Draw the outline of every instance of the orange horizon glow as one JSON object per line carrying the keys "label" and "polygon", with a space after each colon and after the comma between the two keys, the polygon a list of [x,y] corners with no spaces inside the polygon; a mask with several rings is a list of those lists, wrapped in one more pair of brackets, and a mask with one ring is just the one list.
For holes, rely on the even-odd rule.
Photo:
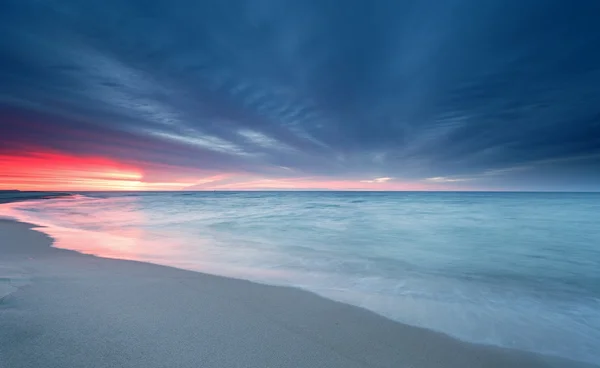
{"label": "orange horizon glow", "polygon": [[180,190],[196,182],[144,182],[143,177],[143,171],[135,166],[104,157],[92,156],[78,156],[47,150],[21,154],[0,154],[0,189],[10,190],[11,189],[39,191],[91,191],[98,190],[102,191],[119,190]]}
{"label": "orange horizon glow", "polygon": [[320,177],[266,178],[245,174],[219,173],[207,175],[201,171],[155,164],[155,173],[150,176],[160,178],[159,182],[147,180],[143,169],[137,165],[130,162],[122,162],[111,158],[95,156],[81,156],[48,150],[39,150],[21,154],[0,154],[0,190],[63,191],[155,191],[212,190],[232,191],[239,190],[320,190],[395,191],[457,190],[457,187],[447,188],[443,184],[418,181],[409,182],[391,178],[335,179]]}

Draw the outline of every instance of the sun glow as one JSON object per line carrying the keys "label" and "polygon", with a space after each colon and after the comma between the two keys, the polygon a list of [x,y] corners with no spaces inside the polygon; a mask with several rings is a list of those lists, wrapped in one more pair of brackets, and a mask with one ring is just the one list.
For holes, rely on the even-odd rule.
{"label": "sun glow", "polygon": [[51,151],[37,151],[24,154],[0,154],[0,189],[41,190],[69,191],[104,190],[122,190],[126,191],[145,190],[179,190],[195,182],[167,182],[161,183],[145,182],[142,170],[130,164],[126,164],[109,158],[90,156],[77,156]]}

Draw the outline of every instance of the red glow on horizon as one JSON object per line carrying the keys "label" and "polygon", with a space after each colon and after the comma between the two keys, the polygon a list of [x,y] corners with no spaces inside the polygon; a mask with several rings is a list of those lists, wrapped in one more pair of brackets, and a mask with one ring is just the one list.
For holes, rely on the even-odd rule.
{"label": "red glow on horizon", "polygon": [[45,150],[30,152],[23,154],[0,154],[0,189],[13,189],[38,191],[75,191],[98,190],[102,191],[113,190],[178,190],[194,183],[184,182],[149,183],[143,181],[143,172],[140,168],[108,158],[95,156],[77,156],[54,151]]}
{"label": "red glow on horizon", "polygon": [[267,178],[241,173],[213,173],[209,175],[197,169],[177,167],[161,164],[122,162],[111,158],[96,156],[81,156],[48,150],[30,150],[23,154],[10,153],[0,154],[0,189],[13,189],[37,191],[112,191],[176,190],[223,190],[228,191],[259,190],[345,190],[368,191],[405,191],[456,190],[455,186],[448,188],[444,184],[418,181],[406,181],[390,178],[336,179],[324,177]]}

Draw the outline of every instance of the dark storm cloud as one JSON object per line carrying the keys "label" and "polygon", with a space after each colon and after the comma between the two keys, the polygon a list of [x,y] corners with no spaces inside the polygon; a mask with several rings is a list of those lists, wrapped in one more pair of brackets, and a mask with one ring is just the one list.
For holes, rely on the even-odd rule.
{"label": "dark storm cloud", "polygon": [[519,182],[519,177],[531,183],[553,180],[566,173],[587,184],[600,182],[600,16],[598,1],[477,1],[473,0],[421,1],[262,0],[246,1],[50,1],[4,0],[0,5],[0,132],[3,146],[44,146],[80,153],[86,152],[193,167],[283,175],[328,175],[342,177],[387,177],[423,179],[440,182],[469,181],[500,186]]}

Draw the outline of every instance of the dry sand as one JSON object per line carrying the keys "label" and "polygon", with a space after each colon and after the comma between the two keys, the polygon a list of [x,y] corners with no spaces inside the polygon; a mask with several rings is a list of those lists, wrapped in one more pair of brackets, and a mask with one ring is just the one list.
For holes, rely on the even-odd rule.
{"label": "dry sand", "polygon": [[324,299],[308,292],[290,288],[269,286],[144,263],[100,258],[49,247],[52,239],[32,229],[30,225],[0,220],[0,368],[138,367],[142,368],[165,367],[257,367],[322,367],[337,368],[368,367],[421,368],[436,367],[465,368],[486,367],[587,367],[581,365],[522,352],[465,343],[438,333],[397,323],[360,308]]}

